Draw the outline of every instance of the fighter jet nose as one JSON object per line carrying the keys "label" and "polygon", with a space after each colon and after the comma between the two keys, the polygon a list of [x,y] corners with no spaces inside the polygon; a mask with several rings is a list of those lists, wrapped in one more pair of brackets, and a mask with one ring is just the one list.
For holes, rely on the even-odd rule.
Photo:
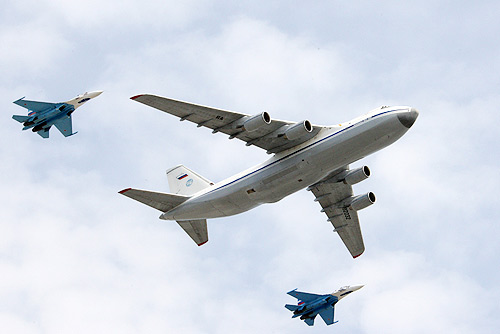
{"label": "fighter jet nose", "polygon": [[406,112],[401,113],[397,116],[402,125],[406,127],[406,128],[410,128],[413,125],[417,118],[419,114],[418,110],[412,107]]}
{"label": "fighter jet nose", "polygon": [[353,291],[355,291],[360,289],[365,286],[363,285],[359,285],[355,286],[352,286]]}

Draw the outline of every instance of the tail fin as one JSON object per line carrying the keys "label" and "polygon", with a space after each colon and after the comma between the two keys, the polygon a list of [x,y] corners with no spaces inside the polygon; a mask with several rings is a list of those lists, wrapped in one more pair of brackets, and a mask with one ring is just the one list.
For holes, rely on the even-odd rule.
{"label": "tail fin", "polygon": [[179,165],[166,171],[167,176],[170,189],[170,191],[176,194],[190,196],[214,184],[202,176],[194,172],[188,168],[182,165]]}
{"label": "tail fin", "polygon": [[21,123],[23,123],[27,121],[31,118],[30,116],[14,115],[13,114],[12,118],[17,121]]}
{"label": "tail fin", "polygon": [[285,307],[286,308],[291,311],[293,312],[297,310],[297,308],[298,310],[300,306],[296,305],[286,304]]}

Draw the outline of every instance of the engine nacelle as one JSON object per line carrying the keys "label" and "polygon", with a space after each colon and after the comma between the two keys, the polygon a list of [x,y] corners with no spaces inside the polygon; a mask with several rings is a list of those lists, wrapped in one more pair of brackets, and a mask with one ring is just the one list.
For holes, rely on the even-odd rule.
{"label": "engine nacelle", "polygon": [[312,132],[313,128],[311,124],[308,120],[304,120],[303,122],[299,122],[289,127],[285,132],[284,136],[289,140],[294,140],[299,138]]}
{"label": "engine nacelle", "polygon": [[348,171],[344,178],[343,182],[349,185],[353,185],[358,183],[366,179],[370,176],[371,172],[369,168],[366,166],[364,166],[359,168]]}
{"label": "engine nacelle", "polygon": [[262,127],[271,123],[271,119],[270,115],[266,112],[265,111],[260,114],[251,117],[243,123],[242,127],[245,131],[250,132],[254,131]]}
{"label": "engine nacelle", "polygon": [[376,199],[375,195],[372,191],[367,193],[363,195],[355,196],[349,198],[342,202],[345,207],[349,207],[354,210],[357,211],[361,210],[375,203]]}

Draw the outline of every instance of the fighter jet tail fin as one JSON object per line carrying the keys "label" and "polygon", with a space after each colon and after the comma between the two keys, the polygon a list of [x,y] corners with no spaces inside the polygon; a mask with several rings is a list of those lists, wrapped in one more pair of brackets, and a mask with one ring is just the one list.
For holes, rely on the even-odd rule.
{"label": "fighter jet tail fin", "polygon": [[214,184],[207,179],[186,167],[182,165],[179,165],[166,171],[167,176],[170,189],[170,191],[176,194],[190,196]]}
{"label": "fighter jet tail fin", "polygon": [[50,127],[48,128],[42,129],[36,132],[41,136],[41,137],[47,139],[45,138],[49,138],[49,133]]}
{"label": "fighter jet tail fin", "polygon": [[31,118],[30,116],[14,115],[13,114],[12,118],[17,121],[21,123],[23,123],[27,121]]}
{"label": "fighter jet tail fin", "polygon": [[197,220],[177,221],[177,222],[182,228],[192,239],[199,247],[209,241],[208,240],[207,219],[201,219]]}

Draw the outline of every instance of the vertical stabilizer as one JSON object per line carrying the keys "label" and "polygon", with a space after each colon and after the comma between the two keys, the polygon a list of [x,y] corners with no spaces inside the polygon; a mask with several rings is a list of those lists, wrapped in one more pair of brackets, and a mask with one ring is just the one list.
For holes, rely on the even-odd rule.
{"label": "vertical stabilizer", "polygon": [[190,196],[214,184],[202,176],[194,172],[188,168],[182,165],[180,165],[166,171],[167,176],[170,190],[172,193],[177,194]]}

